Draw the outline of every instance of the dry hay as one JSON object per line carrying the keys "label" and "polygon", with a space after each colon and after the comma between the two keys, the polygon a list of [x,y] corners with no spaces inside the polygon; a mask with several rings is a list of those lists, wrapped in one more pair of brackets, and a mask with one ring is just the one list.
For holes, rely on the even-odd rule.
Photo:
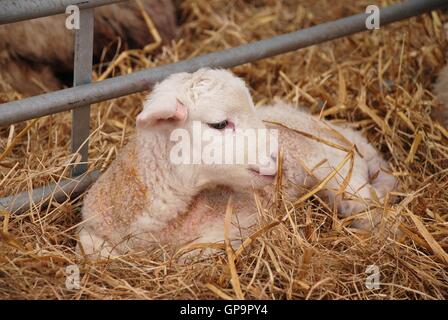
{"label": "dry hay", "polygon": [[[448,131],[432,120],[430,114],[439,104],[430,91],[437,72],[443,66],[446,43],[442,25],[445,20],[441,12],[434,12],[382,28],[235,68],[235,72],[247,81],[257,104],[269,103],[275,96],[305,106],[329,119],[344,121],[361,130],[391,163],[394,173],[400,180],[399,203],[385,206],[384,215],[401,215],[404,238],[397,241],[383,233],[365,234],[350,229],[314,196],[290,208],[286,202],[277,210],[263,212],[261,219],[266,227],[254,236],[252,244],[234,255],[231,251],[186,265],[177,264],[163,247],[143,256],[126,256],[116,260],[93,263],[85,261],[73,253],[76,238],[75,225],[80,222],[79,212],[82,202],[78,199],[40,209],[37,203],[25,214],[1,217],[0,262],[0,298],[51,299],[130,299],[134,298],[163,299],[175,298],[348,299],[447,299],[448,277],[447,259],[448,237],[448,141]],[[121,59],[113,71],[116,75],[192,57],[207,52],[230,47],[360,12],[373,1],[282,1],[186,1],[181,4],[183,21],[180,40],[165,48],[154,58],[150,52],[135,51]],[[68,174],[68,165],[74,157],[69,154],[70,113],[62,113],[0,129],[0,150],[11,150],[0,162],[0,197],[55,181]],[[143,93],[94,105],[91,118],[90,168],[105,169],[134,130],[135,117],[139,110]],[[66,290],[65,266],[77,263],[81,270],[81,289]],[[366,268],[370,265],[379,266],[381,287],[373,290],[366,288]],[[1,87],[0,100],[6,101],[20,97],[5,86]],[[96,77],[100,77],[106,66],[96,67]],[[379,1],[382,6],[391,1]]]}

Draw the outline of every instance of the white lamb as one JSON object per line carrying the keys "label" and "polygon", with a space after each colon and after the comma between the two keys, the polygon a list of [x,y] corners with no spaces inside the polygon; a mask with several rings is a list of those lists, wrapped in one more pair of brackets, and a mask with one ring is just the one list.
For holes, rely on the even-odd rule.
{"label": "white lamb", "polygon": [[[103,256],[116,255],[132,249],[146,248],[155,243],[167,243],[174,244],[178,242],[215,240],[222,236],[220,216],[207,209],[207,192],[201,194],[201,190],[212,189],[218,185],[241,189],[252,187],[261,188],[273,182],[277,169],[277,150],[272,150],[272,156],[262,163],[249,163],[247,153],[242,164],[174,164],[170,157],[176,143],[170,139],[173,130],[181,128],[193,135],[194,125],[199,122],[208,129],[209,135],[220,136],[223,129],[265,128],[264,124],[256,115],[252,99],[244,82],[227,71],[203,69],[191,74],[183,73],[172,75],[156,86],[149,97],[144,103],[144,108],[137,118],[137,135],[125,146],[120,155],[94,185],[85,197],[82,211],[83,221],[80,233],[80,242],[85,253],[89,254],[98,253]],[[201,153],[202,144],[192,143],[191,153]],[[238,228],[234,228],[232,235],[237,236],[239,232]],[[210,222],[215,222],[211,228],[203,229]],[[218,235],[213,231],[218,227]]]}
{"label": "white lamb", "polygon": [[[332,125],[296,108],[283,104],[254,109],[251,97],[244,83],[227,71],[202,69],[192,74],[181,73],[170,77],[156,86],[138,118],[136,136],[124,149],[121,154],[87,194],[82,212],[84,220],[80,238],[84,251],[89,254],[97,252],[104,256],[119,254],[131,250],[143,250],[159,244],[183,245],[189,243],[222,242],[224,238],[224,214],[229,194],[234,197],[234,223],[230,237],[234,242],[248,235],[257,221],[257,209],[254,201],[253,188],[268,200],[276,172],[276,157],[272,156],[267,166],[235,165],[174,165],[168,158],[174,143],[168,138],[174,128],[182,127],[192,132],[192,121],[198,120],[216,129],[216,135],[223,134],[223,129],[252,128],[265,128],[262,120],[269,122],[268,127],[279,130],[279,146],[282,151],[283,190],[293,200],[328,177],[338,167],[338,171],[326,184],[319,194],[335,205],[342,216],[349,216],[367,209],[376,201],[382,201],[387,193],[394,190],[396,179],[386,172],[388,164],[360,133],[349,128]],[[371,228],[379,221],[376,217],[372,220],[359,220],[358,227]],[[351,149],[353,162],[347,161],[344,166],[340,165]],[[341,146],[347,150],[341,150],[333,145]],[[285,127],[271,123],[282,123]]]}

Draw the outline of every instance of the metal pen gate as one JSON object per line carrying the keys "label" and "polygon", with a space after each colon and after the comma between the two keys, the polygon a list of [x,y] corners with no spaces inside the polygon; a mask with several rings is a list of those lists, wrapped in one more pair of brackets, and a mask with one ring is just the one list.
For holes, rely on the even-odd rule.
{"label": "metal pen gate", "polygon": [[[74,87],[11,102],[0,104],[0,127],[60,112],[72,110],[72,152],[80,152],[82,161],[74,165],[71,178],[64,178],[59,183],[33,189],[31,193],[26,192],[0,199],[0,209],[15,212],[27,211],[33,204],[52,200],[63,201],[81,193],[99,177],[99,171],[87,172],[89,124],[91,104],[146,90],[154,83],[163,79],[173,73],[194,71],[202,67],[231,67],[284,53],[367,30],[366,23],[369,13],[362,13],[282,35],[183,61],[140,71],[129,74],[91,83],[93,42],[94,7],[112,4],[127,0],[49,0],[45,1],[27,0],[0,0],[0,25],[35,18],[64,13],[68,5],[77,5],[80,10],[80,29],[75,31]],[[448,7],[448,0],[410,0],[380,9],[380,20],[381,26],[437,9]]]}

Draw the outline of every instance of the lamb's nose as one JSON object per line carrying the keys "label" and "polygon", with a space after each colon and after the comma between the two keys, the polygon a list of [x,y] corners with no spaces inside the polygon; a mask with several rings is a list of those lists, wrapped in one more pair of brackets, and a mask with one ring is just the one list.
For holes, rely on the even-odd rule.
{"label": "lamb's nose", "polygon": [[268,176],[272,176],[276,175],[277,171],[277,166],[275,165],[269,165],[271,166],[264,167],[260,167],[259,169],[259,173],[262,175]]}
{"label": "lamb's nose", "polygon": [[270,160],[268,164],[264,166],[260,166],[258,170],[258,171],[261,175],[274,176],[277,172],[277,153],[271,153],[270,158]]}

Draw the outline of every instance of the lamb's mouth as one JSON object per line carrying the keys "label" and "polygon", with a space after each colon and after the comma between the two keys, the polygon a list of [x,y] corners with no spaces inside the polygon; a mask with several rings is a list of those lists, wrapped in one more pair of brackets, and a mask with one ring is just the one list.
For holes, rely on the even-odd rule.
{"label": "lamb's mouth", "polygon": [[261,174],[257,169],[249,168],[248,169],[252,176],[260,178],[268,179],[270,180],[275,178],[277,173],[268,175],[264,174]]}

